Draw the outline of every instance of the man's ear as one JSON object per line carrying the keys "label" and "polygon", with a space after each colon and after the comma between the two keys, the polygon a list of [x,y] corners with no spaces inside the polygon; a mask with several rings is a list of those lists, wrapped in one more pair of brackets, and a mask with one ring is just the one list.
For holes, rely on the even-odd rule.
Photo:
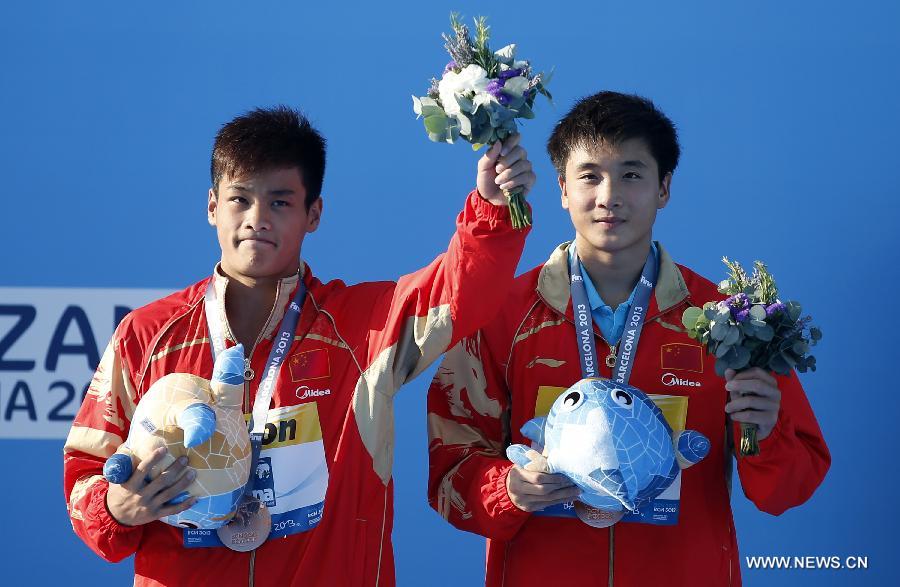
{"label": "man's ear", "polygon": [[217,197],[214,190],[210,187],[208,194],[208,223],[212,226],[216,226]]}
{"label": "man's ear", "polygon": [[322,196],[320,195],[311,205],[308,212],[307,229],[308,233],[314,232],[318,227],[320,223],[324,205]]}
{"label": "man's ear", "polygon": [[564,176],[560,175],[558,177],[558,182],[561,192],[561,205],[563,209],[568,210],[568,199],[566,189],[566,185]]}
{"label": "man's ear", "polygon": [[670,197],[670,191],[672,176],[672,172],[670,172],[665,175],[660,183],[659,195],[659,199],[657,208],[660,209],[664,208],[668,204]]}

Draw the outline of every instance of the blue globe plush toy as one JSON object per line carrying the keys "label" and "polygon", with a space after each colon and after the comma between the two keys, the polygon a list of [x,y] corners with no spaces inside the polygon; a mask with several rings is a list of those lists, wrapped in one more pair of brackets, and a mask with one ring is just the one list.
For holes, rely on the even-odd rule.
{"label": "blue globe plush toy", "polygon": [[687,430],[674,434],[662,412],[649,397],[637,388],[603,379],[589,378],[581,380],[562,393],[554,402],[547,416],[529,420],[521,429],[522,434],[544,448],[542,453],[520,444],[510,445],[505,452],[511,461],[527,469],[563,474],[582,490],[580,501],[606,512],[637,511],[641,505],[655,498],[673,483],[679,470],[697,463],[708,454],[710,446],[708,439],[697,431]]}

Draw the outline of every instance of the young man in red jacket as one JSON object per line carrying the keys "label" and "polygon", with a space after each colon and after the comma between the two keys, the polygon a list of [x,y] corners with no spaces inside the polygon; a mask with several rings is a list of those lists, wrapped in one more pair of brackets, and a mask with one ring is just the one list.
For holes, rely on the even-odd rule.
{"label": "young man in red jacket", "polygon": [[[478,164],[477,189],[469,194],[447,251],[426,267],[397,280],[348,286],[338,280],[322,284],[300,258],[303,239],[319,227],[323,206],[321,192],[325,163],[325,141],[303,116],[287,107],[252,111],[229,122],[217,134],[212,156],[212,185],[208,197],[208,222],[216,228],[222,256],[211,277],[128,314],[115,331],[64,446],[65,489],[71,521],[77,534],[100,556],[115,562],[135,553],[135,585],[367,585],[394,585],[391,542],[392,510],[393,395],[458,340],[488,321],[509,291],[527,232],[512,229],[503,191],[518,185],[528,191],[536,178],[516,136],[491,148]],[[110,484],[101,476],[104,462],[126,438],[136,406],[153,383],[169,373],[189,373],[210,379],[214,354],[241,342],[245,351],[243,411],[265,430],[255,470],[264,472],[266,491],[258,491],[272,517],[268,539],[249,553],[227,549],[214,531],[179,529],[156,520],[191,507],[194,498],[175,505],[170,502],[192,482],[195,473],[178,460],[151,482],[145,482],[147,472],[164,458],[164,448],[140,463],[125,484]],[[290,341],[279,370],[268,357],[276,341]],[[271,401],[259,390],[271,372],[276,375]]]}
{"label": "young man in red jacket", "polygon": [[[823,479],[831,458],[797,376],[775,377],[758,368],[717,377],[711,357],[680,326],[683,309],[723,298],[713,283],[673,261],[664,247],[650,238],[657,213],[669,203],[671,181],[680,151],[674,126],[650,101],[634,96],[603,92],[580,101],[556,126],[547,147],[559,175],[562,207],[570,213],[576,240],[560,245],[545,263],[518,278],[499,315],[477,333],[449,350],[429,390],[430,475],[428,500],[453,526],[488,537],[486,577],[487,586],[605,585],[740,585],[740,567],[730,503],[733,443],[742,421],[759,424],[760,454],[736,460],[743,492],[762,510],[776,515],[807,500]],[[581,273],[592,322],[584,312],[585,337],[594,332],[599,377],[618,377],[631,364],[629,383],[650,394],[664,395],[687,416],[682,428],[701,431],[712,443],[708,457],[684,471],[661,505],[646,516],[632,515],[609,527],[579,517],[578,490],[563,476],[515,467],[504,455],[510,443],[531,444],[519,430],[529,419],[546,414],[556,396],[583,377],[581,338],[577,338],[572,299],[573,269]],[[634,317],[643,312],[643,325],[634,348]]]}

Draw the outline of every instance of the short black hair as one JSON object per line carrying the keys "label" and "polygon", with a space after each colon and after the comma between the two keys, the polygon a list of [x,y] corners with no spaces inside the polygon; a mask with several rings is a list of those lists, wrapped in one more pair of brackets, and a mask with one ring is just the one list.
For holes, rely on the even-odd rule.
{"label": "short black hair", "polygon": [[629,139],[638,138],[645,141],[658,166],[660,182],[669,173],[674,172],[681,154],[675,125],[650,100],[640,96],[608,91],[603,91],[588,97],[583,98],[557,123],[547,143],[547,149],[552,162],[560,176],[564,177],[566,162],[574,149],[602,144],[617,145]]}
{"label": "short black hair", "polygon": [[258,108],[238,116],[223,126],[216,135],[211,158],[211,176],[214,194],[218,195],[218,186],[223,177],[238,177],[272,169],[295,168],[299,170],[306,192],[305,205],[307,209],[320,197],[324,176],[326,157],[326,142],[323,136],[312,126],[307,117],[298,111],[283,105],[267,109]]}

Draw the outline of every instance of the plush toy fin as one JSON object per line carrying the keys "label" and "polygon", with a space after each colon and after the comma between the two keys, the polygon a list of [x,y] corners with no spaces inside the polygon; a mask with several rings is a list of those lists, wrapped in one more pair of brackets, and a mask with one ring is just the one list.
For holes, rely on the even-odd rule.
{"label": "plush toy fin", "polygon": [[108,458],[103,468],[103,475],[110,483],[117,484],[125,483],[131,477],[133,470],[133,464],[130,456],[122,453],[115,453]]}
{"label": "plush toy fin", "polygon": [[166,505],[176,505],[185,501],[191,497],[190,493],[183,491],[173,498],[166,503]]}
{"label": "plush toy fin", "polygon": [[239,344],[222,352],[216,359],[213,373],[212,380],[232,385],[243,384],[244,380],[244,350],[242,345]]}
{"label": "plush toy fin", "polygon": [[683,469],[695,464],[707,456],[710,449],[710,441],[702,434],[693,430],[685,430],[678,434],[674,440],[676,457],[680,466]]}
{"label": "plush toy fin", "polygon": [[636,503],[651,500],[655,498],[670,486],[678,472],[678,466],[676,464],[671,475],[654,475],[644,489],[640,491],[636,497]]}
{"label": "plush toy fin", "polygon": [[185,408],[177,417],[177,424],[184,432],[184,443],[185,447],[190,448],[206,442],[214,434],[216,423],[216,418],[215,413],[208,405],[201,403],[195,403]]}
{"label": "plush toy fin", "polygon": [[529,452],[533,450],[521,444],[513,444],[506,448],[506,454],[509,460],[523,468],[531,462],[531,460],[527,454]]}
{"label": "plush toy fin", "polygon": [[526,422],[520,430],[523,435],[534,442],[543,447],[544,443],[544,428],[546,421],[546,417],[536,417]]}
{"label": "plush toy fin", "polygon": [[588,476],[599,484],[603,490],[615,498],[626,508],[630,511],[635,511],[635,505],[633,500],[629,498],[624,477],[618,469],[598,469],[591,472]]}

